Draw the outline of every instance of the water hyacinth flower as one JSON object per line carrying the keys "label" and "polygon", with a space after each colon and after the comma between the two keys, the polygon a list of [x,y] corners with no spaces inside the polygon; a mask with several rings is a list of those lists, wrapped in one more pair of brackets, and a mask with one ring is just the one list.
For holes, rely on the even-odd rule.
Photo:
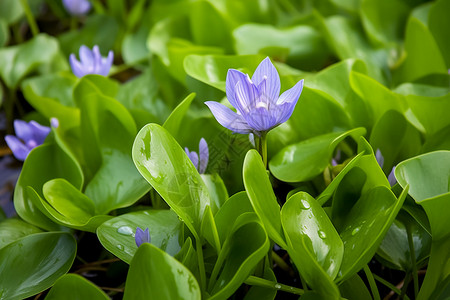
{"label": "water hyacinth flower", "polygon": [[20,161],[24,161],[32,149],[44,143],[46,138],[50,132],[50,128],[46,126],[41,125],[34,121],[27,122],[20,120],[14,120],[14,127],[16,136],[12,135],[6,135],[5,140],[8,146],[11,150],[14,156]]}
{"label": "water hyacinth flower", "polygon": [[80,16],[85,15],[90,11],[91,7],[91,3],[87,0],[62,0],[63,4],[67,12],[72,15],[76,16]]}
{"label": "water hyacinth flower", "polygon": [[185,146],[185,151],[187,155],[200,174],[204,174],[206,170],[208,164],[209,158],[209,151],[207,143],[205,139],[201,137],[199,144],[199,151],[198,155],[195,151],[190,152],[188,148],[186,147]]}
{"label": "water hyacinth flower", "polygon": [[280,78],[276,69],[267,56],[259,65],[251,78],[246,74],[234,69],[229,69],[227,74],[226,83],[226,93],[228,100],[236,110],[236,112],[217,102],[213,101],[205,102],[218,122],[223,126],[236,133],[247,134],[253,132],[259,136],[273,128],[288,120],[292,114],[303,88],[303,80],[301,80],[293,87],[280,95]]}
{"label": "water hyacinth flower", "polygon": [[138,247],[144,243],[150,243],[151,239],[150,238],[149,232],[149,228],[147,228],[144,230],[140,229],[142,228],[137,227],[136,230],[135,236],[135,240],[137,247]]}
{"label": "water hyacinth flower", "polygon": [[80,78],[88,74],[96,74],[100,75],[107,76],[109,72],[113,62],[114,55],[112,50],[109,52],[107,57],[102,57],[98,46],[96,44],[91,51],[87,46],[83,45],[80,48],[79,53],[80,61],[77,60],[75,54],[71,54],[69,59],[72,70],[74,75]]}

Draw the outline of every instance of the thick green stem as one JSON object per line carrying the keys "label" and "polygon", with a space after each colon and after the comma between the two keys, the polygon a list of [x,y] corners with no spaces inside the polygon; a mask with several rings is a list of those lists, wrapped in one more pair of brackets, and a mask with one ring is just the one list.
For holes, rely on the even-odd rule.
{"label": "thick green stem", "polygon": [[292,270],[289,266],[278,254],[273,251],[270,252],[272,253],[271,257],[276,264],[283,270],[290,273],[292,272]]}
{"label": "thick green stem", "polygon": [[372,273],[368,265],[365,265],[364,267],[364,271],[370,286],[371,292],[374,300],[379,300],[381,299],[379,293],[377,286]]}
{"label": "thick green stem", "polygon": [[302,295],[304,294],[304,290],[290,286],[271,281],[261,278],[253,276],[249,276],[245,282],[245,284],[254,286],[258,286],[268,288],[274,289],[294,294],[298,295]]}
{"label": "thick green stem", "polygon": [[400,300],[404,299],[406,295],[407,288],[411,279],[411,272],[407,272],[404,280],[403,285],[401,289],[401,293],[399,297]]}
{"label": "thick green stem", "polygon": [[412,267],[412,272],[414,287],[414,293],[416,299],[419,291],[419,282],[417,268],[415,252],[413,239],[411,230],[410,226],[406,226],[407,234],[408,238],[408,242],[410,250],[411,261]]}
{"label": "thick green stem", "polygon": [[262,132],[260,137],[259,138],[258,147],[258,151],[262,157],[263,163],[266,169],[267,169],[267,139],[266,141],[267,132]]}
{"label": "thick green stem", "polygon": [[199,272],[200,280],[200,287],[202,292],[202,296],[205,292],[206,284],[206,275],[204,263],[203,254],[202,243],[200,242],[198,236],[196,239],[196,247],[198,259]]}
{"label": "thick green stem", "polygon": [[39,34],[39,30],[37,24],[33,15],[30,8],[27,0],[20,0],[21,2],[22,7],[26,16],[27,20],[32,32],[33,36],[37,36]]}
{"label": "thick green stem", "polygon": [[[374,279],[376,280],[390,289],[395,293],[399,295],[401,294],[401,290],[399,289],[394,285],[386,280],[375,274],[373,274]],[[405,295],[405,299],[408,300],[410,299]]]}

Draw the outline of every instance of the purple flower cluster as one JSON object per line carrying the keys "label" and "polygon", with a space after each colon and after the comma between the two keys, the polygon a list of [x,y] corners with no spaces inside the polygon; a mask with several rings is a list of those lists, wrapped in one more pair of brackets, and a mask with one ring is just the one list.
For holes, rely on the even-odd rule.
{"label": "purple flower cluster", "polygon": [[200,174],[204,174],[206,170],[208,164],[209,158],[209,151],[207,143],[205,139],[201,137],[199,144],[199,151],[198,155],[195,151],[190,152],[188,148],[186,147],[185,146],[185,151],[187,155]]}
{"label": "purple flower cluster", "polygon": [[137,227],[136,230],[135,236],[135,240],[137,247],[138,247],[144,243],[150,243],[151,239],[149,233],[149,228],[147,228],[144,230],[140,229],[142,228]]}
{"label": "purple flower cluster", "polygon": [[88,13],[91,8],[91,3],[87,0],[62,0],[63,4],[68,13],[75,16],[80,16],[85,15]]}
{"label": "purple flower cluster", "polygon": [[113,51],[109,51],[108,56],[106,57],[102,57],[98,46],[96,44],[91,51],[86,45],[82,45],[79,50],[80,61],[77,60],[75,54],[71,54],[69,59],[72,70],[74,75],[80,78],[86,75],[91,74],[96,74],[100,75],[107,76],[109,72],[112,65],[114,56]]}

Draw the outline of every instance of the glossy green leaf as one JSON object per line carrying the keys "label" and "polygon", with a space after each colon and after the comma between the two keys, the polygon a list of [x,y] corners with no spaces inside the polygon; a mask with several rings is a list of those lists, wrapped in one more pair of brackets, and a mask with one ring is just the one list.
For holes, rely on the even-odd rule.
{"label": "glossy green leaf", "polygon": [[407,23],[405,37],[405,50],[407,55],[401,66],[399,68],[394,75],[394,77],[398,83],[403,82],[410,82],[420,78],[421,77],[435,73],[447,74],[447,68],[444,59],[441,54],[438,46],[431,33],[425,25],[415,17],[411,17]]}
{"label": "glossy green leaf", "polygon": [[166,120],[163,125],[163,126],[172,136],[177,137],[180,127],[181,123],[191,104],[195,97],[195,93],[192,93],[186,97],[172,112]]}
{"label": "glossy green leaf", "polygon": [[238,69],[245,73],[252,73],[264,58],[264,56],[260,55],[225,56],[221,55],[195,55],[193,54],[186,57],[184,61],[184,68],[189,76],[212,86],[225,92],[225,83],[227,71],[231,68]]}
{"label": "glossy green leaf", "polygon": [[32,234],[41,232],[41,230],[34,226],[19,219],[9,218],[11,219],[5,219],[0,222],[0,249],[9,244],[21,238]]}
{"label": "glossy green leaf", "polygon": [[215,221],[220,239],[222,244],[225,241],[228,235],[232,228],[231,224],[232,225],[238,218],[241,215],[248,212],[253,212],[252,206],[246,192],[242,191],[231,196],[223,205],[220,209],[215,216]]}
{"label": "glossy green leaf", "polygon": [[321,135],[284,148],[271,159],[269,163],[269,167],[272,173],[277,179],[288,182],[297,182],[309,180],[321,173],[329,165],[332,154],[337,145],[348,136],[356,138],[365,133],[365,128],[358,128],[343,132],[338,132]]}
{"label": "glossy green leaf", "polygon": [[413,266],[411,260],[411,253],[408,240],[408,231],[410,231],[414,247],[414,251],[417,267],[420,267],[428,257],[431,249],[431,236],[411,217],[405,213],[400,212],[399,216],[394,221],[385,236],[377,251],[377,254],[382,260],[387,262],[387,266],[393,268],[405,271],[413,271]]}
{"label": "glossy green leaf", "polygon": [[137,135],[134,143],[132,152],[134,161],[137,168],[142,175],[164,199],[169,205],[186,224],[195,236],[199,234],[205,208],[210,205],[210,199],[207,188],[197,171],[183,149],[177,143],[167,130],[156,124],[147,124]]}
{"label": "glossy green leaf", "polygon": [[[58,42],[52,37],[45,34],[41,34],[25,43],[0,49],[0,75],[9,88],[16,88],[20,82],[21,79],[41,66],[50,64],[57,57],[59,50]],[[46,49],[46,51],[39,51],[42,49]]]}
{"label": "glossy green leaf", "polygon": [[279,58],[280,54],[278,51],[282,51],[287,50],[287,62],[292,65],[298,67],[303,70],[309,70],[321,68],[328,56],[329,52],[325,43],[319,32],[312,27],[304,25],[300,25],[288,28],[279,29],[274,26],[263,24],[253,24],[245,24],[237,28],[233,32],[236,52],[240,55],[258,54],[258,53],[266,55],[269,54],[266,49],[275,46],[281,49],[272,54],[275,58]]}
{"label": "glossy green leaf", "polygon": [[339,289],[341,293],[341,296],[349,300],[372,299],[371,293],[369,291],[364,282],[359,275],[356,274],[343,282],[339,285]]}
{"label": "glossy green leaf", "polygon": [[303,192],[299,192],[288,199],[284,205],[281,212],[281,218],[287,242],[287,250],[298,269],[301,275],[305,280],[313,289],[325,294],[338,295],[337,287],[334,285],[333,280],[337,274],[343,258],[343,253],[344,247],[340,238],[329,218],[318,202],[308,194]]}
{"label": "glossy green leaf", "polygon": [[201,292],[196,279],[188,269],[175,259],[158,248],[145,242],[138,250],[131,261],[130,267],[127,278],[124,299],[142,300],[147,299],[181,299],[201,299]]}
{"label": "glossy green leaf", "polygon": [[204,182],[208,189],[211,199],[211,210],[214,216],[220,208],[224,205],[228,198],[228,194],[227,189],[223,181],[220,176],[216,173],[212,174],[200,174]]}
{"label": "glossy green leaf", "polygon": [[64,179],[54,179],[45,183],[43,187],[43,193],[46,201],[42,201],[42,204],[48,212],[58,222],[68,227],[93,232],[95,232],[98,226],[113,217],[105,215],[96,215],[96,210],[94,202],[80,191]]}
{"label": "glossy green leaf", "polygon": [[255,150],[249,150],[246,155],[243,168],[243,174],[244,184],[246,191],[254,210],[260,219],[271,239],[275,241],[279,245],[284,248],[286,244],[282,228],[280,213],[280,208],[270,182],[268,174],[264,166],[260,154]]}
{"label": "glossy green leaf", "polygon": [[[338,230],[341,238],[344,244],[344,254],[340,271],[337,280],[342,281],[354,275],[360,270],[370,261],[391,225],[394,220],[404,201],[407,194],[407,188],[397,199],[387,187],[383,186],[379,186],[362,193],[360,197],[352,207],[349,207],[341,226]],[[333,207],[337,201],[345,201],[345,198],[338,199],[335,195],[333,202]],[[345,189],[344,182],[339,187]],[[333,213],[333,221],[335,217],[335,213]],[[345,176],[350,176],[350,172]],[[352,184],[350,180],[348,184]],[[338,190],[335,194],[338,195]]]}
{"label": "glossy green leaf", "polygon": [[173,211],[169,210],[145,210],[121,215],[105,222],[97,228],[97,233],[98,239],[105,248],[119,258],[128,263],[130,262],[137,249],[136,243],[134,237],[137,226],[142,229],[149,228],[151,243],[171,255],[177,254],[180,250],[183,237],[183,225]]}
{"label": "glossy green leaf", "polygon": [[58,279],[45,298],[45,300],[56,300],[60,299],[75,300],[82,300],[86,299],[97,300],[106,300],[110,299],[102,290],[92,283],[83,277],[79,275],[75,274],[66,274]]}
{"label": "glossy green leaf", "polygon": [[268,237],[261,223],[259,223],[258,218],[254,213],[247,213],[240,216],[235,223],[222,248],[211,276],[208,289],[211,295],[211,299],[226,299],[230,297],[248,277],[258,264],[268,252],[270,245]]}
{"label": "glossy green leaf", "polygon": [[441,0],[433,3],[432,7],[430,8],[428,22],[428,29],[432,34],[436,42],[440,49],[440,52],[445,60],[448,68],[450,65],[450,43],[445,33],[445,28],[449,28],[450,24],[450,20],[447,16],[446,12],[450,10],[450,2],[445,0]]}
{"label": "glossy green leaf", "polygon": [[3,298],[8,299],[23,299],[43,291],[50,287],[59,277],[63,275],[70,269],[76,254],[76,243],[74,238],[68,233],[54,232],[37,233],[22,238],[0,249],[0,293]]}
{"label": "glossy green leaf", "polygon": [[33,202],[36,200],[40,202],[40,199],[34,199],[37,197],[43,198],[42,187],[46,181],[56,178],[63,178],[73,184],[76,188],[80,188],[83,184],[83,175],[79,166],[70,156],[54,143],[50,143],[36,148],[30,153],[25,162],[14,192],[14,203],[16,211],[22,219],[36,226],[49,230],[56,230],[60,228],[44,215]]}

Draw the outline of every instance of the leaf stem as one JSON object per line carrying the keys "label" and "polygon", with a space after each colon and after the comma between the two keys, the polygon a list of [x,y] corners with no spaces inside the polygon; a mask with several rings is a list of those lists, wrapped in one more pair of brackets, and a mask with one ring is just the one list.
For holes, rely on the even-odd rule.
{"label": "leaf stem", "polygon": [[381,300],[376,283],[374,279],[373,275],[368,265],[365,265],[364,267],[364,271],[366,276],[368,280],[372,295],[374,300]]}
{"label": "leaf stem", "polygon": [[287,272],[292,273],[292,269],[289,266],[276,252],[272,250],[272,254],[271,257],[276,264],[283,270]]}
{"label": "leaf stem", "polygon": [[294,294],[298,295],[302,295],[304,294],[304,290],[290,286],[271,281],[258,277],[253,276],[249,276],[245,281],[245,284],[254,286],[258,286],[268,288],[274,289]]}
{"label": "leaf stem", "polygon": [[[390,289],[395,293],[399,295],[401,294],[401,290],[395,286],[395,285],[391,283],[379,276],[375,274],[373,274],[374,279],[376,280]],[[409,300],[409,296],[408,298],[405,294],[405,299]],[[383,298],[386,299],[387,299],[387,297]]]}
{"label": "leaf stem", "polygon": [[203,254],[202,244],[199,240],[199,238],[196,238],[196,247],[198,259],[199,272],[200,280],[200,285],[202,293],[202,295],[204,295],[206,286],[206,275],[204,263]]}
{"label": "leaf stem", "polygon": [[28,3],[28,0],[20,0],[22,7],[26,16],[27,20],[32,32],[33,36],[37,36],[39,34],[39,30],[35,19],[32,13]]}
{"label": "leaf stem", "polygon": [[404,299],[406,295],[407,288],[412,275],[411,272],[407,272],[405,276],[405,278],[403,282],[403,285],[401,289],[401,293],[399,297],[400,300]]}
{"label": "leaf stem", "polygon": [[411,272],[412,272],[414,287],[414,293],[416,299],[419,291],[419,282],[417,269],[416,258],[412,234],[410,226],[406,226],[407,235],[408,239],[408,244],[409,244],[411,260],[412,268]]}
{"label": "leaf stem", "polygon": [[267,169],[267,138],[266,140],[267,132],[265,131],[263,132],[262,132],[258,142],[258,151],[262,157],[263,163],[266,169]]}

